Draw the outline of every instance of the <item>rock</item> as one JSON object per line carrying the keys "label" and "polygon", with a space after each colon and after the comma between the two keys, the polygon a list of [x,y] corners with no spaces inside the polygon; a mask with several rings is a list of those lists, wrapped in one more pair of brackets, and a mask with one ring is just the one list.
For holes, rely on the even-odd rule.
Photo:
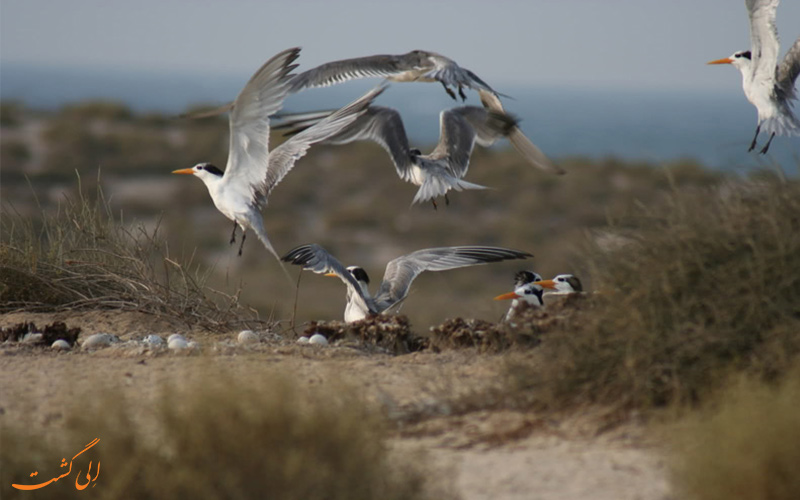
{"label": "rock", "polygon": [[22,338],[20,342],[28,344],[33,344],[41,342],[43,339],[43,333],[27,333]]}
{"label": "rock", "polygon": [[194,341],[189,341],[187,345],[187,348],[191,350],[197,350],[200,348],[200,344],[198,342]]}
{"label": "rock", "polygon": [[238,335],[237,339],[239,344],[247,344],[254,343],[258,342],[259,338],[253,331],[249,330],[242,330]]}
{"label": "rock", "polygon": [[71,349],[71,348],[70,344],[66,341],[62,339],[58,339],[52,343],[51,348],[57,350],[67,350]]}
{"label": "rock", "polygon": [[187,349],[189,346],[188,342],[181,336],[170,336],[171,340],[168,343],[168,348],[171,350],[180,350]]}
{"label": "rock", "polygon": [[320,345],[324,346],[328,345],[328,341],[325,336],[322,335],[317,333],[317,334],[312,335],[309,340],[309,344]]}
{"label": "rock", "polygon": [[309,342],[309,337],[305,336],[302,336],[297,339],[296,343],[301,344],[308,344]]}
{"label": "rock", "polygon": [[110,345],[115,342],[119,342],[119,339],[115,336],[110,334],[104,333],[101,333],[92,335],[85,339],[81,345],[83,349],[91,348],[95,348],[106,347]]}
{"label": "rock", "polygon": [[162,346],[164,343],[163,339],[159,335],[151,334],[142,339],[144,344],[155,347],[158,346]]}
{"label": "rock", "polygon": [[179,334],[175,333],[177,334],[172,334],[168,337],[167,342],[169,343],[176,339],[180,339],[185,340],[185,338],[183,335]]}

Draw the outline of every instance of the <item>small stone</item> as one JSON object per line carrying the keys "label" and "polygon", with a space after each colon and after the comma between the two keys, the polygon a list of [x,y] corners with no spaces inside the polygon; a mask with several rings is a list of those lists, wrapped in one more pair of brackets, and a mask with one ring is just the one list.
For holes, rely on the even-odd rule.
{"label": "small stone", "polygon": [[327,338],[322,335],[318,333],[316,333],[310,337],[309,342],[311,344],[326,346],[328,343]]}
{"label": "small stone", "polygon": [[113,342],[117,342],[120,340],[115,336],[110,334],[104,333],[100,333],[98,334],[94,334],[85,339],[81,345],[82,348],[94,348],[105,347],[109,346]]}
{"label": "small stone", "polygon": [[189,344],[183,337],[176,337],[171,339],[168,343],[168,348],[172,350],[182,350],[188,348]]}
{"label": "small stone", "polygon": [[159,335],[151,334],[147,336],[143,339],[144,343],[151,346],[161,346],[164,342],[162,338]]}
{"label": "small stone", "polygon": [[237,341],[241,344],[246,344],[258,342],[258,337],[253,331],[249,330],[244,330],[239,333]]}
{"label": "small stone", "polygon": [[309,338],[306,336],[302,336],[297,339],[296,343],[301,344],[308,344],[309,342]]}
{"label": "small stone", "polygon": [[33,344],[41,342],[43,338],[43,333],[28,333],[23,336],[21,342],[28,344]]}
{"label": "small stone", "polygon": [[179,334],[175,333],[177,334],[172,334],[168,337],[167,342],[169,343],[176,339],[180,339],[185,340],[185,338],[183,335]]}
{"label": "small stone", "polygon": [[189,341],[187,345],[187,348],[193,350],[197,350],[200,348],[200,344],[198,342],[194,341]]}
{"label": "small stone", "polygon": [[71,348],[70,344],[66,341],[62,339],[57,339],[59,340],[54,341],[51,346],[52,349],[61,350],[68,350]]}

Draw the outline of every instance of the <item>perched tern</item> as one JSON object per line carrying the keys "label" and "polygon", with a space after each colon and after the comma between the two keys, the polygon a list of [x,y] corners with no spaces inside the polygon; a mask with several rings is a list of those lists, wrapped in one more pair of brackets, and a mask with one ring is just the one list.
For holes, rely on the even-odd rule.
{"label": "perched tern", "polygon": [[365,270],[357,266],[346,267],[317,243],[296,247],[287,253],[281,260],[300,266],[315,273],[338,277],[347,285],[347,303],[344,318],[347,323],[365,318],[369,314],[379,314],[398,304],[407,297],[411,283],[422,271],[441,271],[513,259],[523,259],[533,256],[529,253],[499,247],[479,246],[461,246],[423,249],[395,259],[388,263],[377,295],[371,295],[368,288],[369,278]]}
{"label": "perched tern", "polygon": [[[391,107],[370,106],[369,110],[340,132],[324,140],[325,144],[345,144],[357,141],[370,140],[382,146],[390,155],[400,178],[420,187],[412,203],[432,200],[434,208],[438,207],[435,198],[443,195],[448,204],[448,190],[485,189],[484,186],[464,181],[475,142],[487,148],[503,137],[510,138],[524,158],[533,165],[551,172],[563,172],[552,164],[519,130],[516,118],[499,109],[490,109],[472,106],[461,106],[440,112],[440,136],[438,144],[429,154],[423,154],[418,150],[410,147],[403,122],[399,112]],[[281,124],[275,129],[286,128],[288,136],[303,130],[326,116],[325,112],[308,112],[295,115],[283,115]],[[485,94],[499,105],[499,99],[488,93]]]}
{"label": "perched tern", "polygon": [[729,57],[712,61],[707,64],[731,64],[742,73],[743,89],[748,100],[757,108],[758,122],[755,134],[748,150],[752,151],[756,146],[762,125],[770,137],[759,153],[766,154],[775,135],[800,136],[800,120],[791,112],[792,100],[797,98],[794,85],[800,70],[800,36],[787,51],[782,62],[778,65],[779,42],[775,20],[779,0],[745,0],[750,22],[751,50],[737,52]]}
{"label": "perched tern", "polygon": [[[356,79],[372,77],[382,77],[393,82],[440,82],[446,91],[453,99],[458,100],[452,87],[456,88],[462,100],[467,100],[463,88],[487,92],[496,96],[500,95],[473,72],[458,65],[454,60],[437,53],[423,50],[414,50],[403,55],[375,55],[328,62],[296,75],[292,81],[289,93],[295,93],[305,89],[328,86]],[[202,118],[216,115],[229,111],[233,104],[227,104],[212,110],[182,115],[191,118]]]}
{"label": "perched tern", "polygon": [[193,174],[204,182],[217,209],[234,222],[231,244],[235,242],[236,227],[242,227],[242,238],[239,251],[241,255],[247,229],[251,229],[267,249],[279,259],[265,231],[260,210],[266,205],[268,196],[274,188],[293,167],[296,161],[305,155],[310,146],[336,133],[356,119],[384,89],[377,88],[288,140],[273,150],[269,151],[270,117],[280,109],[287,94],[292,77],[290,73],[297,65],[291,64],[299,55],[299,48],[292,48],[279,53],[264,64],[251,78],[234,102],[230,116],[230,149],[226,168],[224,172],[210,163],[200,163],[191,168],[175,170],[174,174]]}
{"label": "perched tern", "polygon": [[545,306],[544,295],[563,295],[582,292],[583,288],[579,279],[571,274],[561,274],[550,280],[543,280],[539,274],[531,271],[520,271],[515,276],[515,284],[514,291],[497,296],[493,300],[512,300],[512,304],[506,315],[506,321],[510,320],[514,315],[521,302],[537,308]]}

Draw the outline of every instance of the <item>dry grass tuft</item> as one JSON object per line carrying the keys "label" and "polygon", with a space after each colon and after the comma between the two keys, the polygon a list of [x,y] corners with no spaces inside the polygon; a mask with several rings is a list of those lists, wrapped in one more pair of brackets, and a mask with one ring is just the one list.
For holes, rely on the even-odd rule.
{"label": "dry grass tuft", "polygon": [[340,321],[310,321],[303,334],[309,337],[315,334],[322,334],[329,342],[340,341],[358,341],[361,345],[376,346],[390,353],[399,355],[422,350],[428,347],[428,340],[414,334],[411,329],[411,325],[407,317],[403,315],[371,315],[362,320],[351,323],[347,323]]}
{"label": "dry grass tuft", "polygon": [[782,385],[775,387],[743,377],[724,392],[718,405],[696,413],[670,433],[676,442],[672,464],[673,482],[678,491],[677,497],[693,500],[724,500],[734,498],[746,498],[752,500],[787,500],[800,498],[800,476],[797,472],[800,455],[800,372],[796,368]]}
{"label": "dry grass tuft", "polygon": [[523,389],[532,390],[537,401],[554,406],[587,403],[598,403],[621,407],[649,408],[669,404],[693,404],[701,400],[732,372],[744,371],[768,380],[781,377],[798,358],[800,346],[800,183],[771,179],[728,183],[712,190],[675,192],[666,207],[642,208],[614,225],[617,230],[626,234],[628,243],[608,252],[593,245],[585,256],[593,268],[592,282],[601,293],[592,299],[593,307],[572,316],[559,331],[548,334],[536,363],[519,364],[511,369]]}
{"label": "dry grass tuft", "polygon": [[[405,499],[442,498],[442,493],[427,493],[422,465],[403,461],[388,452],[386,441],[388,431],[382,417],[371,410],[354,391],[341,387],[311,388],[262,371],[251,379],[216,374],[200,376],[183,386],[167,387],[152,407],[145,409],[117,392],[83,399],[83,405],[65,413],[63,431],[48,442],[22,422],[4,422],[0,495],[11,497],[16,491],[9,485],[37,483],[28,474],[37,469],[44,480],[59,472],[56,464],[52,475],[41,468],[77,453],[94,437],[101,441],[76,462],[74,467],[86,470],[89,460],[101,461],[101,472],[91,495],[95,498],[209,499],[226,498],[339,499]],[[74,487],[77,469],[69,477],[37,491],[37,498],[68,498],[87,495]]]}
{"label": "dry grass tuft", "polygon": [[[171,257],[158,228],[149,229],[142,224],[127,225],[121,216],[114,216],[100,189],[92,200],[80,190],[77,199],[66,198],[55,213],[42,210],[40,219],[25,217],[8,207],[2,220],[3,239],[0,243],[0,310],[7,312],[22,310],[120,309],[137,311],[180,318],[188,323],[215,329],[226,328],[242,322],[237,316],[247,312],[240,306],[236,297],[223,296],[219,303],[207,298],[204,283],[209,272],[190,262],[183,264]],[[250,318],[249,323],[261,323]]]}

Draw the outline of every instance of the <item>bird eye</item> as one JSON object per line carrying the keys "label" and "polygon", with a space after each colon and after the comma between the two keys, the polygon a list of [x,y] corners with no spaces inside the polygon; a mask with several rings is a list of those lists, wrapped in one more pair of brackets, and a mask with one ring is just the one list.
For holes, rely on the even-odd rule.
{"label": "bird eye", "polygon": [[564,278],[558,278],[557,281],[562,282],[566,281],[565,280]]}

